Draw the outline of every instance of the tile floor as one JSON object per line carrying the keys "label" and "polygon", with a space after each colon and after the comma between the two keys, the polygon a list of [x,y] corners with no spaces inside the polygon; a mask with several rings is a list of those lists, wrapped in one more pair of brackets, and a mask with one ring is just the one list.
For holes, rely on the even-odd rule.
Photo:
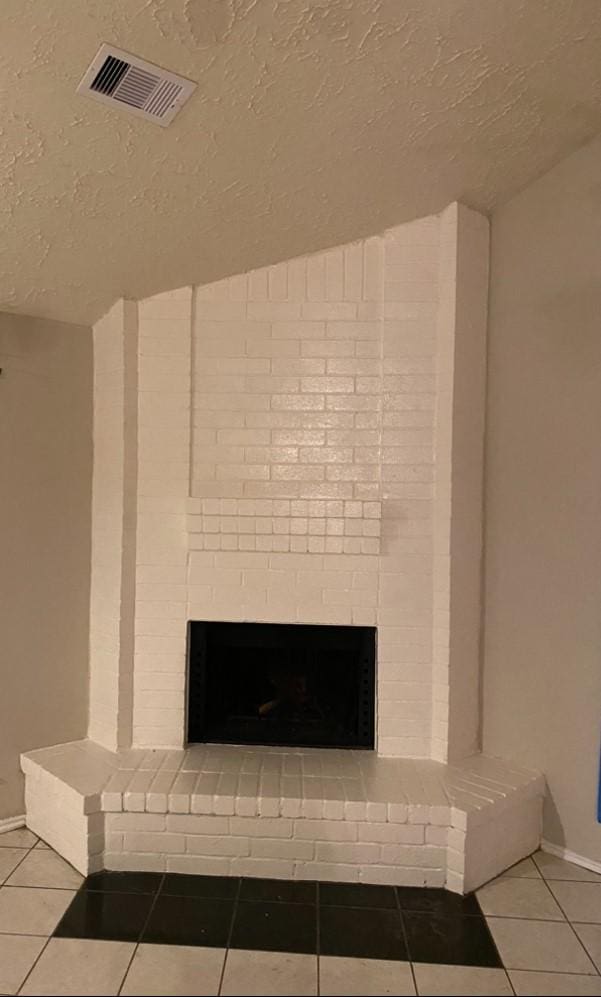
{"label": "tile floor", "polygon": [[601,876],[539,852],[470,896],[463,898],[443,891],[350,884],[310,883],[146,873],[99,873],[85,880],[31,832],[21,829],[0,836],[0,994],[55,995],[425,995],[601,995]]}

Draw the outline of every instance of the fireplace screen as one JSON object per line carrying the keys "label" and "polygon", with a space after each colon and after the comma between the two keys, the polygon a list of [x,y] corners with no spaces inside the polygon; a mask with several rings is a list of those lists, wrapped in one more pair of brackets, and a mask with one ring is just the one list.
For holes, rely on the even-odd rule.
{"label": "fireplace screen", "polygon": [[367,627],[191,622],[189,628],[188,742],[208,742],[325,747],[373,747],[376,629]]}

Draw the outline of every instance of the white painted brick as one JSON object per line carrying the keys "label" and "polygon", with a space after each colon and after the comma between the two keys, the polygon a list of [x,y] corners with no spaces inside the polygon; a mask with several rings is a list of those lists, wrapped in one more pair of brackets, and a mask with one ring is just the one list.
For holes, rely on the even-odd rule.
{"label": "white painted brick", "polygon": [[166,818],[166,829],[171,832],[179,832],[190,835],[227,835],[229,832],[229,823],[227,817],[223,816],[208,816],[193,814],[187,814],[183,815],[169,814]]}
{"label": "white painted brick", "polygon": [[294,825],[292,819],[282,818],[273,819],[263,817],[255,818],[235,817],[230,818],[230,833],[236,835],[245,835],[252,837],[291,838],[293,835],[293,829]]}
{"label": "white painted brick", "polygon": [[327,862],[315,861],[300,864],[297,868],[298,875],[297,878],[325,881],[342,882],[357,882],[359,878],[360,865],[340,864],[336,862]]}
{"label": "white painted brick", "polygon": [[380,857],[380,844],[364,843],[323,842],[317,841],[315,847],[315,856],[317,861],[356,864],[376,863]]}
{"label": "white painted brick", "polygon": [[204,835],[186,835],[186,853],[205,855],[214,855],[222,857],[243,856],[248,855],[250,847],[248,838],[237,836],[226,835],[217,837],[203,834]]}
{"label": "white painted brick", "polygon": [[387,815],[387,804],[378,802],[368,802],[366,810],[366,818],[368,821],[377,823],[386,821]]}
{"label": "white painted brick", "polygon": [[406,823],[408,819],[408,807],[404,804],[388,804],[388,820],[397,823]]}
{"label": "white painted brick", "polygon": [[125,813],[121,814],[106,814],[105,821],[107,831],[140,831],[159,832],[168,829],[167,820],[165,814],[152,814]]}
{"label": "white painted brick", "polygon": [[254,838],[251,842],[251,856],[269,859],[288,859],[308,861],[314,859],[315,845],[312,841],[259,838]]}
{"label": "white painted brick", "polygon": [[356,841],[358,837],[357,823],[347,820],[319,820],[299,819],[294,822],[294,838],[305,839],[315,841]]}
{"label": "white painted brick", "polygon": [[123,833],[123,848],[124,852],[171,853],[184,853],[186,840],[184,835],[164,832],[152,832],[133,831]]}
{"label": "white painted brick", "polygon": [[166,868],[166,863],[165,856],[161,854],[143,853],[139,854],[131,852],[124,853],[120,852],[116,853],[112,853],[107,851],[104,855],[103,868],[113,871],[130,871],[134,872],[141,871],[164,872]]}
{"label": "white painted brick", "polygon": [[380,823],[368,821],[358,824],[358,837],[360,841],[376,843],[415,844],[423,844],[424,839],[424,826],[397,824],[388,822]]}
{"label": "white painted brick", "polygon": [[165,861],[165,868],[166,872],[196,875],[207,875],[226,876],[231,874],[231,859],[227,857],[213,856],[203,856],[188,853],[184,855],[167,855]]}
{"label": "white painted brick", "polygon": [[277,859],[267,859],[256,857],[231,859],[230,874],[238,876],[283,879],[293,879],[295,863],[291,860]]}
{"label": "white painted brick", "polygon": [[443,847],[429,846],[412,846],[406,845],[384,844],[381,848],[381,864],[389,864],[397,866],[410,866],[414,867],[425,866],[437,868],[444,865],[447,853]]}
{"label": "white painted brick", "polygon": [[431,826],[426,828],[425,839],[427,844],[443,847],[447,845],[449,829],[448,827],[441,827]]}

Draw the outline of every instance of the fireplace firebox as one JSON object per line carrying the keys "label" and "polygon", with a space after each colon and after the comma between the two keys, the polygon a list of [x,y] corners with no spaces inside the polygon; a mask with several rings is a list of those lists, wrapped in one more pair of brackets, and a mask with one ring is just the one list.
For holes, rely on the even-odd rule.
{"label": "fireplace firebox", "polygon": [[189,678],[188,689],[188,741],[291,746],[374,748],[376,629],[369,627],[252,623],[190,622],[188,634]]}

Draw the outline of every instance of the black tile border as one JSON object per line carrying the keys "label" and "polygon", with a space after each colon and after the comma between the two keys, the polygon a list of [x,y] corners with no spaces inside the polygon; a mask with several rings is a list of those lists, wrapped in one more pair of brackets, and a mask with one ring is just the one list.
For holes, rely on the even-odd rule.
{"label": "black tile border", "polygon": [[[433,963],[448,963],[453,936],[464,944],[468,962],[460,965],[503,966],[475,893],[465,897],[440,889],[349,883],[211,876],[171,873],[102,872],[87,876],[55,930],[55,936],[111,939],[111,926],[99,914],[96,928],[94,911],[102,912],[101,895],[107,898],[106,908],[125,912],[129,896],[135,923],[129,935],[130,940],[151,944],[194,945],[263,951],[285,951],[418,962],[428,962],[415,931],[421,926],[426,939],[429,927],[440,941]],[[116,917],[114,940],[123,940],[128,925]],[[218,915],[213,931],[205,919],[213,906]],[[171,918],[161,925],[160,909],[171,909]],[[200,919],[196,930],[189,917],[198,909]],[[381,924],[381,932],[369,930],[371,921]],[[140,918],[144,898],[149,902],[144,919]],[[185,913],[180,927],[177,923],[177,909]],[[299,933],[296,937],[293,920],[299,915]],[[267,923],[273,917],[273,935]],[[445,925],[448,929],[448,945],[445,940]],[[82,917],[81,927],[77,925],[77,916]],[[265,923],[255,919],[263,914]]]}
{"label": "black tile border", "polygon": [[309,904],[245,900],[240,899],[232,922],[232,931],[229,944],[234,949],[288,952],[310,954],[318,954],[317,904]]}
{"label": "black tile border", "polygon": [[319,884],[319,902],[321,907],[368,908],[390,910],[397,910],[396,887],[392,886],[352,883],[325,882]]}

